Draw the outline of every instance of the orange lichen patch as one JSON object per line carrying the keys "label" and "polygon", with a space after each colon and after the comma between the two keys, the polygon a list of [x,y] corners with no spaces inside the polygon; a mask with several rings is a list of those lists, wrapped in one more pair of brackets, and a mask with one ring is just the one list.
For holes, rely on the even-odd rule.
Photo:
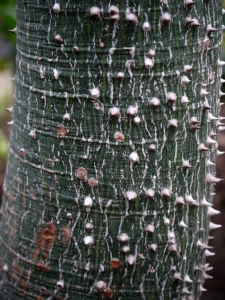
{"label": "orange lichen patch", "polygon": [[125,136],[121,133],[120,132],[116,132],[114,136],[114,140],[117,142],[123,142],[125,140]]}
{"label": "orange lichen patch", "polygon": [[61,234],[63,238],[63,243],[67,244],[68,243],[70,242],[70,238],[71,230],[69,226],[71,225],[67,224],[66,226],[60,229]]}
{"label": "orange lichen patch", "polygon": [[33,252],[32,259],[34,261],[36,260],[41,251],[44,251],[43,256],[47,258],[55,242],[57,234],[57,232],[56,228],[53,223],[48,223],[50,224],[47,224],[45,229],[40,229],[38,230],[35,243],[36,247]]}
{"label": "orange lichen patch", "polygon": [[40,296],[37,296],[36,300],[44,300],[44,298]]}
{"label": "orange lichen patch", "polygon": [[96,180],[96,179],[92,177],[93,178],[89,178],[88,181],[88,185],[91,187],[96,187],[98,184],[98,180]]}
{"label": "orange lichen patch", "polygon": [[58,137],[61,138],[63,138],[67,135],[68,131],[65,126],[61,124],[62,125],[58,125],[56,129]]}
{"label": "orange lichen patch", "polygon": [[77,169],[76,173],[76,177],[80,179],[81,180],[86,180],[87,178],[87,176],[88,174],[86,169],[82,167],[78,168],[80,169]]}
{"label": "orange lichen patch", "polygon": [[113,295],[113,293],[111,289],[107,288],[106,288],[105,292],[104,290],[102,294],[104,298],[110,299]]}
{"label": "orange lichen patch", "polygon": [[42,260],[38,262],[37,265],[38,269],[41,271],[45,271],[46,272],[50,271],[50,267],[45,264],[44,263]]}
{"label": "orange lichen patch", "polygon": [[119,268],[121,265],[121,261],[120,263],[119,259],[115,258],[112,258],[111,262],[110,260],[110,266],[115,269]]}

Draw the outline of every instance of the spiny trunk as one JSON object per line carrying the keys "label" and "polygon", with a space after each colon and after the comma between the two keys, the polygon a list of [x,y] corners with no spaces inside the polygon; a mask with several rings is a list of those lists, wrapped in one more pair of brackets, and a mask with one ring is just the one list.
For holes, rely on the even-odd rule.
{"label": "spiny trunk", "polygon": [[219,180],[214,177],[216,148],[214,133],[221,124],[217,118],[221,71],[220,52],[221,46],[222,2],[217,0],[205,1],[131,1],[119,0],[114,7],[109,1],[47,1],[17,0],[17,66],[13,120],[1,220],[0,297],[6,299],[127,299],[199,299],[206,272],[205,257],[212,254],[207,246],[209,222],[208,216],[219,213],[211,208],[214,183]]}

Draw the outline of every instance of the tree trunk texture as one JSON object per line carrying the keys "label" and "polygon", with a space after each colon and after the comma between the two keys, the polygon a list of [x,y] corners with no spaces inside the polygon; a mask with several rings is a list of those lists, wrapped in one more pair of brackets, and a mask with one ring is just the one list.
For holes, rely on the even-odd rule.
{"label": "tree trunk texture", "polygon": [[79,1],[62,0],[58,2],[37,0],[17,0],[17,65],[12,127],[1,217],[0,234],[1,247],[0,254],[0,298],[4,300],[23,299],[136,299],[199,299],[209,267],[205,262],[205,257],[213,254],[207,245],[209,230],[220,226],[210,222],[210,216],[220,213],[211,207],[215,183],[220,180],[215,177],[215,157],[217,152],[216,133],[222,124],[219,118],[220,77],[223,63],[220,59],[222,36],[222,1],[160,0],[129,1],[119,0],[113,2],[106,0]]}

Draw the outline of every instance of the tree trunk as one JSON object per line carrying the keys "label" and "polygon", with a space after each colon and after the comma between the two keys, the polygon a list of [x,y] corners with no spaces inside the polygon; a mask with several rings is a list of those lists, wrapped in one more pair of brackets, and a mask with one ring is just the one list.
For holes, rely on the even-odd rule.
{"label": "tree trunk", "polygon": [[[5,182],[0,231],[1,250],[0,299],[122,299],[199,299],[207,270],[204,257],[214,254],[207,247],[209,216],[219,213],[211,208],[214,183],[220,180],[214,177],[216,148],[215,132],[221,124],[218,119],[221,67],[220,55],[222,36],[222,1],[160,0],[127,1],[119,0],[115,4],[108,1],[65,1],[17,0],[17,64],[13,124],[11,133],[7,172]],[[218,226],[210,223],[211,229]]]}

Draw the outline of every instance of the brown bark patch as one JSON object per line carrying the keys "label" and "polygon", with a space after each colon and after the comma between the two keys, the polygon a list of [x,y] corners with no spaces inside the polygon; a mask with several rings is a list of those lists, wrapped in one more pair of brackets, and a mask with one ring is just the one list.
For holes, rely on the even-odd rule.
{"label": "brown bark patch", "polygon": [[49,265],[48,267],[42,260],[38,262],[37,265],[38,269],[41,271],[45,271],[46,272],[50,271]]}
{"label": "brown bark patch", "polygon": [[29,287],[27,280],[29,279],[29,271],[26,270],[18,266],[19,259],[17,258],[13,259],[12,268],[10,272],[8,272],[9,277],[11,282],[16,283],[18,286],[18,293],[23,296],[26,295],[28,287]]}
{"label": "brown bark patch", "polygon": [[65,126],[61,124],[62,125],[58,125],[56,129],[58,137],[61,138],[63,138],[67,135],[68,131]]}
{"label": "brown bark patch", "polygon": [[114,269],[116,269],[120,267],[121,265],[121,261],[120,263],[119,259],[115,258],[111,258],[113,259],[110,261],[110,266]]}
{"label": "brown bark patch", "polygon": [[110,299],[112,297],[113,293],[111,289],[107,288],[106,289],[103,293],[102,293],[104,298]]}
{"label": "brown bark patch", "polygon": [[87,179],[87,176],[88,174],[86,169],[81,167],[82,168],[77,169],[76,173],[76,177],[80,179],[80,180],[84,180],[83,181]]}
{"label": "brown bark patch", "polygon": [[114,140],[117,142],[123,142],[125,139],[124,135],[121,133],[120,132],[116,132],[114,136]]}
{"label": "brown bark patch", "polygon": [[69,224],[66,225],[66,226],[60,229],[61,235],[62,235],[62,239],[64,244],[68,244],[70,242],[70,238],[71,230],[69,226]]}
{"label": "brown bark patch", "polygon": [[6,196],[10,203],[11,205],[14,200],[14,198],[8,191],[7,193],[6,188],[3,187],[3,192],[5,196]]}
{"label": "brown bark patch", "polygon": [[96,187],[98,184],[98,182],[95,178],[91,177],[93,178],[89,178],[88,181],[88,185],[91,187]]}
{"label": "brown bark patch", "polygon": [[37,233],[36,241],[35,242],[36,246],[33,252],[32,259],[34,261],[36,260],[41,251],[43,252],[43,256],[47,258],[48,258],[49,253],[51,250],[56,239],[57,233],[56,227],[55,227],[53,223],[48,223],[50,224],[47,224],[45,229],[39,229]]}
{"label": "brown bark patch", "polygon": [[23,295],[26,295],[28,286],[28,283],[26,281],[22,280],[20,280],[19,283],[20,288],[19,293]]}

